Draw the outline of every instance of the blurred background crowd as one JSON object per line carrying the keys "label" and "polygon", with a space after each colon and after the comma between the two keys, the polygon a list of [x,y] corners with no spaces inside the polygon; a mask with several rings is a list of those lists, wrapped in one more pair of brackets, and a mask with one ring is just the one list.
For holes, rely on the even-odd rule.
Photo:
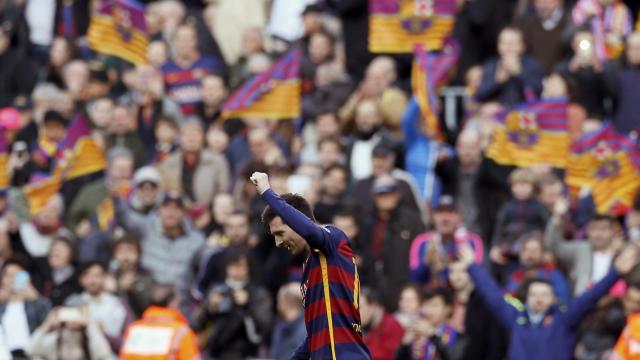
{"label": "blurred background crowd", "polygon": [[[0,192],[0,358],[111,359],[121,354],[181,352],[180,359],[288,358],[305,337],[300,281],[304,256],[295,257],[278,247],[259,221],[264,205],[248,178],[255,171],[267,172],[276,193],[297,192],[309,199],[319,223],[333,223],[351,237],[362,288],[360,302],[363,332],[374,359],[504,359],[512,330],[502,328],[475,288],[487,284],[473,281],[456,254],[460,243],[472,246],[475,262],[485,267],[510,301],[528,306],[529,278],[543,279],[552,286],[558,304],[568,304],[606,277],[614,259],[628,241],[640,240],[640,199],[602,212],[589,188],[568,192],[564,169],[543,163],[523,167],[500,163],[485,154],[497,126],[495,115],[521,102],[562,97],[568,99],[565,122],[570,141],[577,141],[608,123],[627,140],[636,142],[640,119],[640,2],[633,0],[456,0],[453,36],[461,46],[447,85],[439,88],[441,138],[436,140],[426,126],[411,87],[412,54],[375,54],[368,51],[369,0],[163,0],[142,2],[148,44],[141,63],[97,52],[86,35],[101,1],[45,0],[0,0],[0,121],[5,185]],[[292,47],[300,50],[301,115],[294,119],[271,119],[259,116],[223,116],[224,101],[240,86],[267,69]],[[640,278],[633,272],[581,316],[584,320],[558,339],[575,347],[576,359],[602,359],[608,357],[631,315],[640,310]],[[86,169],[58,182],[60,164],[70,161],[68,142],[84,123]],[[640,342],[640,324],[629,326],[624,339]],[[640,171],[622,185],[639,188]],[[157,317],[165,319],[166,333],[151,325]],[[132,19],[121,23],[125,34]]]}

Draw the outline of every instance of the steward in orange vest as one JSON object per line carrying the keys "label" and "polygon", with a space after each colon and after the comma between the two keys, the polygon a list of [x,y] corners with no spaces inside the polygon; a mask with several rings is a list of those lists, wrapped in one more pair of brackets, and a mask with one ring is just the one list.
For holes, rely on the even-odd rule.
{"label": "steward in orange vest", "polygon": [[640,313],[634,313],[636,314],[629,315],[627,319],[627,324],[619,338],[613,353],[609,359],[612,360],[640,360]]}
{"label": "steward in orange vest", "polygon": [[175,287],[166,285],[156,285],[152,292],[152,304],[143,314],[142,319],[133,323],[126,329],[124,341],[120,354],[121,360],[200,360],[201,356],[197,344],[197,339],[195,334],[184,317],[177,309],[178,302],[175,295]]}

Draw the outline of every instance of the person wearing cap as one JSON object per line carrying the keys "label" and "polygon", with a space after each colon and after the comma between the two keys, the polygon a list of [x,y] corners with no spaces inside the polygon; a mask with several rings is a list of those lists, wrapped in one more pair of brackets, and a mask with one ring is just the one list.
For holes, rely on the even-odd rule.
{"label": "person wearing cap", "polygon": [[385,174],[389,174],[396,179],[400,196],[400,205],[414,210],[414,211],[423,213],[423,209],[414,178],[410,174],[403,170],[396,167],[396,154],[392,143],[382,141],[373,148],[372,155],[372,175],[366,178],[360,180],[353,184],[350,194],[351,201],[358,209],[364,213],[370,213],[374,208],[374,202],[372,197],[370,196],[376,177]]}
{"label": "person wearing cap", "polygon": [[17,109],[13,107],[8,107],[0,109],[0,126],[4,131],[5,141],[10,144],[13,140],[22,126],[20,115]]}
{"label": "person wearing cap", "polygon": [[191,265],[194,258],[204,247],[205,239],[202,233],[195,229],[185,215],[185,202],[181,194],[174,192],[167,192],[163,197],[160,205],[157,211],[142,219],[131,215],[131,211],[127,206],[122,206],[122,200],[116,201],[116,219],[127,231],[137,235],[141,242],[141,266],[147,270],[155,281],[162,283],[175,284],[183,295],[188,292]]}
{"label": "person wearing cap", "polygon": [[151,166],[146,166],[139,169],[135,172],[133,180],[134,190],[130,200],[129,205],[135,214],[137,214],[143,217],[147,217],[152,211],[156,210],[161,200],[161,179],[160,174],[157,169]]}
{"label": "person wearing cap", "polygon": [[435,229],[421,234],[414,239],[409,252],[409,264],[412,282],[427,285],[446,285],[447,279],[447,265],[456,259],[459,247],[464,244],[468,245],[473,249],[475,263],[482,264],[484,255],[484,248],[482,240],[479,235],[467,229],[464,225],[454,198],[449,195],[443,195],[434,209],[433,218]]}
{"label": "person wearing cap", "polygon": [[370,278],[384,290],[382,294],[385,306],[391,311],[395,309],[398,303],[397,298],[402,287],[409,281],[408,260],[407,256],[410,248],[412,239],[425,229],[419,213],[409,208],[401,206],[398,182],[395,178],[387,174],[383,174],[374,181],[371,194],[374,198],[374,211],[365,220],[362,227],[363,235],[361,244],[357,244],[356,252],[361,256],[363,262],[361,268],[363,278]]}

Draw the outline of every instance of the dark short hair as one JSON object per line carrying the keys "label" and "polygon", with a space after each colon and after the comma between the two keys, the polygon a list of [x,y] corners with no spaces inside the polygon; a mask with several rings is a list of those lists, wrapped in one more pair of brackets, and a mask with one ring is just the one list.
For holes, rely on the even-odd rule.
{"label": "dark short hair", "polygon": [[333,213],[332,218],[333,219],[337,218],[338,217],[347,217],[353,219],[354,223],[358,223],[358,222],[356,214],[356,211],[348,206],[343,206]]}
{"label": "dark short hair", "polygon": [[242,169],[241,173],[242,178],[247,180],[251,177],[254,172],[261,172],[268,173],[269,169],[267,165],[263,162],[255,160],[251,160],[245,164]]}
{"label": "dark short hair", "polygon": [[[281,198],[288,204],[302,213],[309,218],[315,222],[316,221],[312,210],[310,205],[305,198],[297,194],[288,193],[281,195]],[[270,229],[269,225],[271,221],[275,218],[279,216],[269,205],[263,211],[261,218],[263,225],[270,234]]]}
{"label": "dark short hair", "polygon": [[232,264],[236,263],[244,259],[249,263],[249,253],[246,249],[242,248],[228,248],[224,257],[224,262],[225,268]]}
{"label": "dark short hair", "polygon": [[422,303],[433,299],[438,298],[442,299],[446,305],[453,305],[453,294],[451,290],[447,288],[443,287],[436,287],[430,288],[424,290],[422,294]]}
{"label": "dark short hair", "polygon": [[98,260],[94,260],[81,264],[79,267],[77,271],[78,277],[82,277],[83,276],[92,268],[98,266],[103,272],[107,272],[107,267],[104,262]]}
{"label": "dark short hair", "polygon": [[589,222],[589,223],[602,221],[606,221],[610,223],[611,226],[615,221],[615,219],[609,215],[606,214],[596,213],[590,217]]}
{"label": "dark short hair", "polygon": [[134,247],[139,255],[141,255],[142,250],[140,242],[133,235],[129,234],[124,234],[124,235],[117,239],[116,240],[113,244],[112,251],[112,253],[115,253],[116,249],[121,246],[126,245],[130,245]]}
{"label": "dark short hair", "polygon": [[165,307],[169,305],[172,300],[176,299],[177,293],[175,285],[171,284],[159,284],[154,284],[151,290],[150,298],[152,306]]}
{"label": "dark short hair", "polygon": [[245,211],[240,209],[235,209],[230,213],[228,217],[235,216],[240,216],[246,219],[248,223],[249,221],[250,223],[250,218],[249,214]]}
{"label": "dark short hair", "polygon": [[2,265],[2,273],[5,273],[4,272],[8,266],[13,265],[20,267],[23,270],[29,270],[29,264],[28,260],[23,256],[17,255],[11,257],[5,261]]}
{"label": "dark short hair", "polygon": [[332,143],[339,147],[339,148],[342,152],[343,146],[340,140],[334,137],[323,137],[318,141],[317,146],[319,148],[321,148],[324,143]]}
{"label": "dark short hair", "polygon": [[[516,291],[516,296],[521,302],[525,303],[529,293],[529,291],[532,285],[539,283],[548,285],[554,291],[553,285],[550,281],[544,278],[538,277],[528,277],[530,278],[525,278],[522,282],[518,287]],[[555,290],[554,293],[555,295]]]}
{"label": "dark short hair", "polygon": [[70,252],[70,263],[75,263],[77,259],[77,253],[76,242],[71,237],[64,235],[56,235],[53,240],[52,245],[55,243],[60,243],[64,244],[69,248]]}
{"label": "dark short hair", "polygon": [[545,247],[544,238],[544,234],[539,230],[532,230],[522,234],[516,241],[520,248],[522,248],[526,242],[527,243],[533,241],[540,243],[544,251]]}
{"label": "dark short hair", "polygon": [[333,164],[323,170],[323,176],[325,176],[325,177],[331,172],[335,170],[339,170],[343,172],[347,178],[349,173],[347,168],[343,165],[339,164]]}
{"label": "dark short hair", "polygon": [[161,114],[153,125],[153,131],[155,132],[160,124],[165,124],[177,131],[179,130],[179,127],[177,122],[175,118],[169,115],[165,114]]}
{"label": "dark short hair", "polygon": [[366,299],[369,304],[383,305],[383,301],[381,293],[376,289],[372,287],[362,287],[360,293],[360,297]]}

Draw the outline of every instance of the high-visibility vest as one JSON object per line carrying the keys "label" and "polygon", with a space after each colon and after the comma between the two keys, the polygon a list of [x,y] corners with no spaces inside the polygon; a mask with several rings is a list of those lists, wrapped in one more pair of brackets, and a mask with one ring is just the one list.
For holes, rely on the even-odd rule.
{"label": "high-visibility vest", "polygon": [[190,329],[184,317],[174,310],[156,307],[152,307],[143,314],[142,319],[131,324],[127,329],[120,354],[121,360],[199,360],[200,356],[195,333]]}
{"label": "high-visibility vest", "polygon": [[614,349],[614,351],[610,359],[640,360],[640,313],[630,315],[627,319],[627,324],[622,333]]}

